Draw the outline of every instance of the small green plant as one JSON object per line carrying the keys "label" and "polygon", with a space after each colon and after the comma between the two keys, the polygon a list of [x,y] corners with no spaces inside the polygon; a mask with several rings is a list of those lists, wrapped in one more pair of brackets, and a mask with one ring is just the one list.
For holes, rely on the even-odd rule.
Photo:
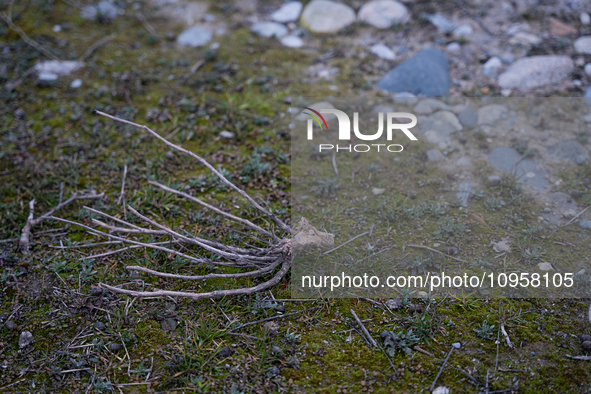
{"label": "small green plant", "polygon": [[88,280],[91,276],[97,273],[97,272],[94,268],[94,259],[85,259],[84,261],[83,259],[82,267],[80,273],[81,280],[84,281]]}
{"label": "small green plant", "polygon": [[525,261],[529,263],[533,263],[538,261],[543,257],[544,253],[545,252],[541,251],[540,247],[536,245],[533,245],[533,246],[529,248],[524,250],[522,253],[522,257]]}
{"label": "small green plant", "polygon": [[313,187],[312,190],[316,196],[320,197],[327,198],[331,197],[335,195],[337,190],[340,188],[340,184],[337,183],[337,178],[326,177],[325,179],[317,179],[316,182],[317,186]]}
{"label": "small green plant", "polygon": [[394,357],[398,352],[404,352],[408,355],[412,354],[411,353],[412,347],[420,342],[420,338],[413,333],[413,329],[412,328],[405,331],[403,329],[398,332],[392,331],[386,331],[382,332],[381,337],[384,343],[384,347],[385,347],[390,357]]}
{"label": "small green plant", "polygon": [[477,336],[483,339],[488,340],[492,339],[493,331],[495,326],[488,323],[487,320],[484,320],[481,325],[480,327],[473,329]]}
{"label": "small green plant", "polygon": [[505,203],[503,199],[499,197],[495,197],[497,198],[490,198],[485,201],[485,204],[488,209],[494,212],[500,209],[504,206],[505,206]]}
{"label": "small green plant", "polygon": [[433,235],[435,239],[442,240],[446,240],[453,243],[455,241],[462,238],[464,235],[470,231],[465,224],[456,221],[455,219],[448,216],[443,218],[438,221],[438,228],[434,231]]}
{"label": "small green plant", "polygon": [[94,388],[97,392],[101,394],[112,391],[112,385],[110,381],[109,381],[104,377],[98,377],[94,382],[93,384]]}
{"label": "small green plant", "polygon": [[469,198],[474,200],[478,200],[482,199],[485,195],[483,191],[476,189],[472,190],[470,192]]}
{"label": "small green plant", "polygon": [[293,343],[299,340],[300,338],[300,334],[296,334],[294,330],[294,332],[289,332],[289,328],[288,330],[285,334],[285,338],[290,342]]}

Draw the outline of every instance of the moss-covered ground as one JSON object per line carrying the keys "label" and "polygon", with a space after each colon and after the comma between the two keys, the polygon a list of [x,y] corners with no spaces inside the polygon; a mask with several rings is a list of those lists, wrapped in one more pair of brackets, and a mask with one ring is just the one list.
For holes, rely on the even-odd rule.
{"label": "moss-covered ground", "polygon": [[[123,266],[133,264],[180,273],[208,273],[214,267],[192,267],[190,261],[148,249],[134,249],[93,260],[84,257],[114,249],[113,244],[84,249],[83,243],[104,241],[79,228],[48,220],[33,229],[32,253],[19,253],[17,239],[29,213],[28,203],[34,198],[36,216],[57,204],[62,183],[65,197],[76,190],[93,189],[106,194],[102,200],[72,203],[56,216],[89,224],[96,216],[81,208],[85,204],[139,224],[118,202],[123,169],[127,165],[125,203],[174,227],[234,244],[257,244],[258,240],[244,237],[219,217],[147,184],[152,179],[195,194],[270,229],[271,224],[189,158],[174,153],[139,130],[116,124],[92,113],[97,109],[145,124],[172,141],[203,156],[286,221],[290,220],[290,166],[288,97],[323,97],[334,93],[330,86],[337,85],[339,95],[375,94],[361,72],[364,60],[343,55],[337,36],[315,40],[315,47],[294,52],[275,41],[253,37],[246,25],[232,25],[224,36],[217,37],[219,50],[180,48],[162,32],[180,32],[183,28],[156,16],[149,20],[159,34],[153,37],[131,12],[108,24],[84,21],[70,1],[32,0],[15,4],[12,19],[26,33],[61,59],[76,59],[101,38],[114,33],[116,38],[94,52],[84,68],[71,75],[40,86],[28,70],[44,57],[4,24],[0,24],[0,77],[5,86],[0,92],[0,239],[0,391],[52,393],[162,392],[241,393],[291,392],[298,393],[427,393],[453,343],[463,344],[451,356],[437,382],[455,393],[497,391],[584,393],[591,391],[591,374],[587,362],[568,359],[565,355],[584,355],[578,335],[591,333],[585,300],[501,299],[444,296],[402,299],[399,309],[386,308],[381,300],[349,299],[292,300],[288,276],[270,290],[256,295],[193,302],[185,299],[134,299],[105,292],[95,284],[141,282],[148,287],[199,291],[250,285],[264,279],[188,283],[130,274]],[[471,217],[452,204],[443,215],[464,223],[483,246],[506,231],[518,233],[521,241],[505,259],[554,260],[584,258],[589,254],[587,238],[575,244],[564,241],[579,238],[575,230],[538,228],[536,212],[542,208],[524,194],[515,195],[515,184],[506,178],[501,188],[487,192],[510,203],[493,211],[484,199],[474,201]],[[399,190],[422,187],[420,199],[410,202],[402,195],[390,202],[392,220],[402,224],[381,240],[402,247],[405,224],[420,226],[414,243],[432,242],[439,218],[428,215],[417,217],[406,209],[437,196],[447,174],[422,168],[421,156],[428,147],[420,144],[408,157]],[[306,67],[330,51],[330,65],[341,70],[333,81],[307,80]],[[414,335],[413,347],[386,348],[379,335],[384,331]],[[589,185],[572,180],[588,177],[589,173],[565,174],[565,180],[581,191],[579,202],[589,194]],[[368,347],[349,310],[353,309],[380,346]],[[210,2],[210,12],[221,18],[233,10],[225,2]],[[474,260],[483,252],[463,239],[463,258]],[[35,342],[20,350],[18,340],[22,331],[31,331]],[[241,324],[294,312],[300,313],[240,328]],[[331,219],[342,228],[348,224],[337,211]],[[514,347],[510,349],[499,329],[502,322]],[[338,234],[337,243],[356,234],[356,229]],[[232,141],[217,137],[222,130],[236,133]],[[543,257],[531,256],[533,245],[540,245]],[[78,89],[68,87],[75,77],[84,81]],[[195,73],[190,70],[201,59],[205,62]],[[58,24],[63,27],[59,36],[51,29]],[[416,250],[411,257],[430,255]],[[4,1],[0,13],[8,12]]]}

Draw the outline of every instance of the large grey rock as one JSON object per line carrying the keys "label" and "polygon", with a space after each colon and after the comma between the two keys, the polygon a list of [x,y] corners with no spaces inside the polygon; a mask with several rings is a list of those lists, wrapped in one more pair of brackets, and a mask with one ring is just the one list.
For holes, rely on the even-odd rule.
{"label": "large grey rock", "polygon": [[460,123],[464,126],[468,127],[472,127],[476,124],[477,120],[477,112],[474,108],[468,107],[459,112],[458,116]]}
{"label": "large grey rock", "polygon": [[482,107],[478,109],[477,114],[477,124],[482,125],[492,125],[497,121],[506,117],[508,113],[508,109],[506,106],[499,104],[491,104]]}
{"label": "large grey rock", "polygon": [[267,37],[267,38],[275,36],[275,37],[280,38],[288,34],[288,29],[283,25],[279,23],[273,22],[265,21],[256,23],[251,26],[251,31],[262,37]]}
{"label": "large grey rock", "polygon": [[563,211],[572,210],[577,210],[577,205],[571,196],[565,193],[561,192],[554,192],[549,195],[549,199],[555,204]]}
{"label": "large grey rock", "polygon": [[202,46],[208,43],[212,38],[212,32],[204,27],[198,26],[194,26],[187,29],[180,34],[177,38],[177,42],[180,44],[192,47],[197,47]]}
{"label": "large grey rock", "polygon": [[389,29],[394,25],[408,22],[410,19],[410,14],[406,6],[395,0],[373,0],[362,5],[359,11],[358,16],[358,20],[366,22],[379,29]]}
{"label": "large grey rock", "polygon": [[449,63],[445,54],[438,50],[430,48],[421,51],[396,67],[387,73],[378,83],[378,88],[392,92],[409,92],[418,95],[435,97],[438,96],[445,96],[449,88],[449,78],[448,71]]}
{"label": "large grey rock", "polygon": [[303,7],[302,3],[298,1],[290,1],[285,3],[276,11],[271,14],[271,19],[276,22],[285,23],[295,21],[299,18]]}
{"label": "large grey rock", "polygon": [[520,59],[515,62],[503,73],[498,77],[498,82],[501,87],[507,89],[513,88],[526,89],[531,89],[550,84],[558,83],[568,76],[574,69],[574,64],[571,58],[567,56],[546,55],[548,56],[533,56]]}
{"label": "large grey rock", "polygon": [[530,159],[522,159],[522,155],[518,153],[515,149],[507,147],[497,147],[489,154],[489,162],[496,168],[511,175],[515,166],[515,176],[520,183],[528,184],[540,191],[544,190],[549,186],[549,182],[546,178],[547,174],[546,170],[541,165]]}
{"label": "large grey rock", "polygon": [[580,53],[589,54],[591,54],[591,36],[582,36],[575,40],[573,45],[574,45],[575,50]]}
{"label": "large grey rock", "polygon": [[437,146],[438,148],[443,149],[447,148],[451,143],[450,135],[458,131],[462,131],[462,126],[455,114],[449,111],[440,111],[428,116],[420,116],[418,119],[418,124],[425,138],[431,143]]}
{"label": "large grey rock", "polygon": [[350,7],[342,3],[329,0],[314,0],[307,4],[302,13],[300,20],[301,25],[305,28],[314,33],[335,33],[356,21],[355,11]]}
{"label": "large grey rock", "polygon": [[117,16],[119,12],[119,8],[109,1],[104,0],[95,5],[87,5],[82,8],[81,13],[82,18],[89,20],[98,21],[98,20],[105,21],[110,21],[114,20]]}
{"label": "large grey rock", "polygon": [[547,151],[549,155],[571,160],[572,162],[577,163],[577,159],[580,154],[584,156],[585,150],[578,142],[574,141],[561,141],[549,147]]}

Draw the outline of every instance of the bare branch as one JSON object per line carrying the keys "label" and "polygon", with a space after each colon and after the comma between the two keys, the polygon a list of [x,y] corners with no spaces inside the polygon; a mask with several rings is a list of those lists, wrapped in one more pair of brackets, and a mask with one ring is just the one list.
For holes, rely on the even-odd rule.
{"label": "bare branch", "polygon": [[268,211],[260,205],[245,192],[227,179],[223,175],[204,159],[192,152],[170,142],[148,127],[143,125],[110,115],[101,111],[95,110],[96,113],[100,115],[116,121],[130,125],[144,130],[168,146],[192,157],[206,167],[217,176],[225,183],[244,197],[260,211],[267,215],[281,227],[286,233],[291,233],[291,228],[278,218],[272,213]]}
{"label": "bare branch", "polygon": [[60,203],[49,211],[42,215],[36,219],[34,219],[34,211],[35,199],[31,200],[29,204],[30,212],[26,223],[22,230],[19,245],[24,254],[28,253],[30,249],[30,241],[32,228],[53,215],[57,211],[75,200],[86,199],[94,199],[103,197],[105,193],[97,194],[93,190],[88,194],[79,195],[75,193],[68,199],[65,201]]}
{"label": "bare branch", "polygon": [[253,223],[246,219],[241,218],[226,212],[203,201],[186,193],[173,189],[155,181],[149,181],[148,183],[156,186],[162,189],[175,194],[179,195],[199,204],[217,213],[230,219],[241,223],[261,233],[271,237],[278,242],[279,238],[273,234],[265,230]]}
{"label": "bare branch", "polygon": [[148,291],[136,291],[123,289],[107,285],[103,283],[99,283],[99,286],[115,293],[123,294],[135,297],[160,297],[165,296],[190,298],[194,300],[198,300],[210,298],[217,298],[221,297],[252,294],[266,289],[276,285],[288,271],[291,263],[290,259],[286,257],[283,259],[281,268],[272,279],[255,286],[247,288],[241,288],[226,290],[220,290],[204,293],[197,293],[173,291],[162,290]]}
{"label": "bare branch", "polygon": [[96,42],[88,48],[85,52],[79,59],[79,61],[83,62],[87,59],[100,47],[116,38],[116,34],[111,34],[111,35],[104,37]]}

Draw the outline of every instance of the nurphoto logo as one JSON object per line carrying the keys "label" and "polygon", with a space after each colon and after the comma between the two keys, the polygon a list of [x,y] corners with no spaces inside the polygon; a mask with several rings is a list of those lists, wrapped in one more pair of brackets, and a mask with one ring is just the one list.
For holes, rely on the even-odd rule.
{"label": "nurphoto logo", "polygon": [[[314,113],[305,112],[303,113],[311,117],[307,122],[307,140],[313,140],[313,133],[314,124],[313,119],[319,126],[321,131],[328,130],[328,126],[326,121],[322,114],[332,114],[337,117],[339,126],[338,133],[338,139],[342,141],[351,141],[351,122],[349,116],[343,111],[336,109],[320,109],[320,112],[308,107],[303,108]],[[415,115],[405,112],[388,112],[386,115],[386,140],[391,142],[394,130],[401,130],[412,142],[417,140],[410,130],[417,124],[417,119]],[[377,150],[377,152],[384,151],[395,153],[400,152],[404,149],[402,145],[396,144],[372,143],[374,144],[356,144],[352,145],[326,144],[319,144],[319,153],[335,150],[337,152],[341,151],[358,152],[362,153]],[[378,130],[373,134],[364,134],[360,131],[359,124],[359,113],[354,111],[353,118],[353,131],[356,138],[363,141],[376,141],[382,137],[384,130],[384,112],[378,112]],[[400,123],[401,119],[410,119],[410,123]]]}

